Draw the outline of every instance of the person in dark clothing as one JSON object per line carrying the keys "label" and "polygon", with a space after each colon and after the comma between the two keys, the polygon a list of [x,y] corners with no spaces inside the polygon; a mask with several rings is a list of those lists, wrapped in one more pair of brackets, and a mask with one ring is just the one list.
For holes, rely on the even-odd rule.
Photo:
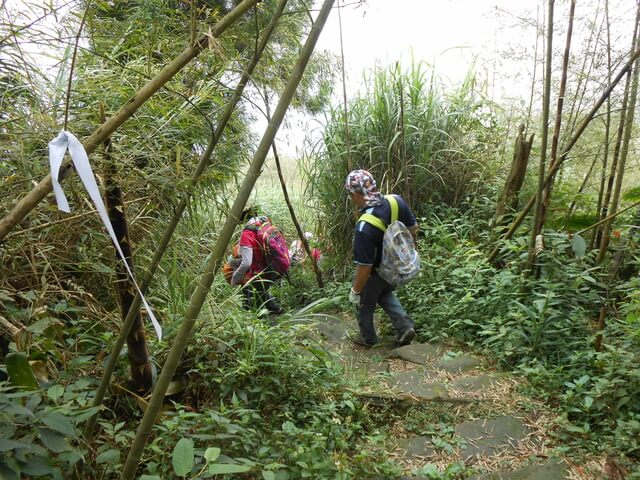
{"label": "person in dark clothing", "polygon": [[[357,317],[360,334],[351,339],[357,344],[370,347],[377,343],[378,339],[373,321],[373,313],[379,304],[388,315],[397,334],[397,342],[399,346],[410,344],[416,335],[413,322],[394,293],[394,288],[376,273],[376,269],[380,264],[382,255],[383,231],[367,222],[361,220],[356,223],[354,239],[354,261],[356,265],[355,277],[350,291],[349,300],[357,307]],[[388,226],[391,219],[391,207],[389,202],[378,190],[373,176],[367,170],[353,170],[346,178],[345,187],[355,205],[359,208],[361,213],[369,213],[381,219]],[[398,218],[409,230],[415,242],[418,227],[415,216],[406,202],[401,196],[394,195],[398,204]]]}

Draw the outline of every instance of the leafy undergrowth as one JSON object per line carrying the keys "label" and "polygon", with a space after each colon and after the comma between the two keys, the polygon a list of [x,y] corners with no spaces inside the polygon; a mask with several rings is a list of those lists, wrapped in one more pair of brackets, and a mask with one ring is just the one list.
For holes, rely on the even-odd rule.
{"label": "leafy undergrowth", "polygon": [[557,409],[558,440],[573,457],[598,455],[616,458],[634,475],[639,475],[640,443],[640,371],[637,367],[637,359],[640,354],[640,326],[638,322],[637,279],[621,282],[612,294],[621,306],[616,316],[609,319],[606,325],[602,351],[595,351],[596,325],[594,321],[605,297],[605,287],[601,270],[593,267],[591,254],[576,255],[570,238],[562,234],[546,233],[546,250],[537,257],[538,276],[527,279],[520,274],[521,263],[526,257],[528,238],[517,238],[504,246],[501,258],[513,260],[499,268],[488,263],[484,246],[474,229],[474,222],[463,215],[446,213],[441,221],[434,216],[423,222],[425,237],[422,241],[423,275],[400,293],[402,300],[417,322],[420,339],[452,338],[471,346],[495,359],[502,368],[524,375],[529,381],[528,394],[541,398]]}

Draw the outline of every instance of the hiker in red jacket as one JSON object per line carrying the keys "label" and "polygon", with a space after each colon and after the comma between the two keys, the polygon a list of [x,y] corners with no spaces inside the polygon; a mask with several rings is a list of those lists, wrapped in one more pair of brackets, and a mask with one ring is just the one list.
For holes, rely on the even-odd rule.
{"label": "hiker in red jacket", "polygon": [[[361,220],[356,223],[354,241],[354,261],[356,265],[355,278],[350,291],[349,300],[357,307],[357,317],[360,334],[351,339],[354,343],[367,347],[375,345],[378,339],[373,321],[373,315],[378,303],[388,315],[397,334],[397,346],[410,344],[416,335],[413,322],[394,293],[394,288],[377,274],[376,269],[380,264],[382,255],[383,232],[366,221]],[[352,201],[360,210],[361,214],[367,213],[381,219],[388,226],[391,218],[391,206],[389,201],[378,191],[375,180],[367,170],[354,170],[347,176],[345,187]],[[409,230],[414,239],[418,228],[414,214],[401,196],[394,195],[398,208],[399,218]]]}
{"label": "hiker in red jacket", "polygon": [[266,307],[271,313],[278,314],[284,313],[277,298],[272,295],[269,289],[278,276],[274,270],[270,268],[267,249],[264,239],[261,234],[260,229],[271,223],[267,216],[256,216],[249,219],[242,231],[239,243],[241,262],[232,274],[231,285],[244,285],[243,290],[244,299],[243,305],[246,309]]}

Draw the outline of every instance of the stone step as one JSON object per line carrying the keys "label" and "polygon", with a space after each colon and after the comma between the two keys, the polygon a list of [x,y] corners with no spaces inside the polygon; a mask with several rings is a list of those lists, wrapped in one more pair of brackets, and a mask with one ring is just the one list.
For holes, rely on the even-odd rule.
{"label": "stone step", "polygon": [[[521,418],[511,416],[502,416],[490,419],[483,419],[463,422],[454,426],[455,440],[448,443],[459,445],[460,457],[468,464],[475,463],[476,459],[496,456],[508,452],[514,452],[527,438],[531,432],[524,424]],[[397,449],[404,458],[421,461],[433,457],[437,451],[432,436],[416,436],[398,440]]]}
{"label": "stone step", "polygon": [[436,342],[430,343],[415,343],[394,349],[389,354],[389,358],[396,359],[401,359],[415,364],[424,365],[438,360],[447,352],[448,348],[445,344]]}
{"label": "stone step", "polygon": [[429,376],[428,372],[413,370],[412,371],[400,372],[395,373],[387,380],[387,384],[396,391],[408,395],[413,396],[420,399],[431,400],[439,399],[440,400],[448,399],[447,389],[444,383],[438,382],[429,382]]}
{"label": "stone step", "polygon": [[568,479],[568,472],[566,463],[555,459],[545,464],[539,465],[530,465],[514,471],[508,472],[494,472],[472,477],[468,480],[563,480]]}

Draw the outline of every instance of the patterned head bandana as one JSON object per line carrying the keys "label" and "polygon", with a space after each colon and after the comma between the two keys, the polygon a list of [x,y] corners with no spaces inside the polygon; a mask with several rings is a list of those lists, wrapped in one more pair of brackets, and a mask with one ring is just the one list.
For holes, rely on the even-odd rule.
{"label": "patterned head bandana", "polygon": [[362,193],[368,206],[374,206],[380,204],[382,201],[383,197],[377,188],[375,180],[371,174],[365,170],[354,170],[348,174],[345,184],[345,189],[351,193]]}
{"label": "patterned head bandana", "polygon": [[249,219],[245,225],[245,228],[258,227],[262,225],[262,224],[266,222],[270,222],[269,218],[267,216],[261,215],[263,216],[256,216]]}

